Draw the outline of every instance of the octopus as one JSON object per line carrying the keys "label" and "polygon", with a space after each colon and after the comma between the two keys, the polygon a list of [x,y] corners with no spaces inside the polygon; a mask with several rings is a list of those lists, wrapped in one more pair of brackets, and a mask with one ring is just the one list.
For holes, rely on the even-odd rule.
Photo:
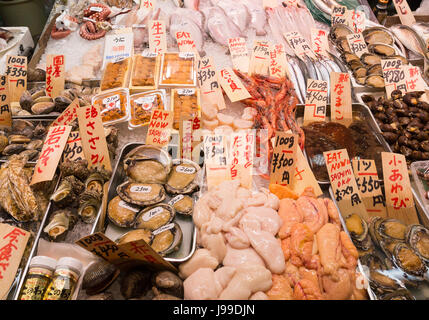
{"label": "octopus", "polygon": [[[96,4],[91,4],[88,8],[84,10],[84,20],[86,20],[80,29],[80,33],[79,33],[81,37],[87,40],[95,40],[104,37],[107,32],[103,26],[103,24],[107,19],[111,12],[108,6],[100,3],[94,3]],[[101,11],[96,11],[92,9],[96,7],[101,9]]]}

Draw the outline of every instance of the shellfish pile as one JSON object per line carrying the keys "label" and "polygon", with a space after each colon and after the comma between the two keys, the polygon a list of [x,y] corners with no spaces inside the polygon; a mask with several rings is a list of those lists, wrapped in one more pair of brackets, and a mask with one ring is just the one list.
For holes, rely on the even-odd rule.
{"label": "shellfish pile", "polygon": [[[193,215],[193,202],[192,194],[197,190],[201,169],[197,163],[184,159],[179,159],[172,161],[170,155],[162,149],[148,145],[142,145],[131,150],[124,158],[123,165],[127,180],[116,187],[117,196],[110,200],[107,214],[110,221],[117,226],[124,228],[132,228],[133,230],[126,232],[116,241],[120,244],[142,239],[146,241],[156,252],[163,256],[179,249],[182,239],[182,231],[180,225],[174,221],[176,213],[187,215]],[[171,199],[166,203],[167,196]]]}

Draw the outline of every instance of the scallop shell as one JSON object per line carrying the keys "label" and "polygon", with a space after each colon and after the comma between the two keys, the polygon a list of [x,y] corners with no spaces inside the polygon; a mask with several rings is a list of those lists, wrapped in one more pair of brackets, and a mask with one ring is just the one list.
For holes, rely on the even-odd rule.
{"label": "scallop shell", "polygon": [[161,203],[162,204],[155,205],[144,209],[140,211],[136,219],[134,224],[135,228],[139,228],[148,229],[153,231],[169,223],[174,219],[175,215],[175,211],[173,207],[167,204]]}
{"label": "scallop shell", "polygon": [[200,177],[201,168],[195,162],[185,159],[177,159],[173,161],[173,167],[168,178],[168,180],[165,186],[167,192],[171,194],[185,194],[192,193],[196,189],[198,185],[198,181]]}
{"label": "scallop shell", "polygon": [[129,181],[126,181],[117,187],[117,194],[126,202],[137,205],[142,206],[147,206],[155,204],[160,202],[164,200],[166,195],[164,187],[160,184],[141,183]]}
{"label": "scallop shell", "polygon": [[108,210],[107,214],[110,221],[116,225],[120,227],[130,227],[134,224],[135,218],[140,209],[139,208],[135,208],[131,205],[122,200],[118,195],[109,202],[108,206]]}

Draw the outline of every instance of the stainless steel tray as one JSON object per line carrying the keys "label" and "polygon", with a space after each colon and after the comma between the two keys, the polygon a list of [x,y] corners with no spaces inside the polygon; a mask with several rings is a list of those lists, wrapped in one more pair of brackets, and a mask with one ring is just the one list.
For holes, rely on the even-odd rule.
{"label": "stainless steel tray", "polygon": [[[417,300],[429,300],[429,282],[425,281],[421,281],[418,288],[407,288],[411,293]],[[415,205],[420,219],[422,224],[427,227],[429,226],[423,222],[428,218],[424,212],[422,205],[420,201],[417,197],[414,189],[412,190],[415,201]],[[329,187],[329,192],[330,196],[334,203],[338,211],[340,212],[340,210],[335,199],[335,196],[333,192],[332,187]],[[373,300],[378,300],[375,294],[372,289],[368,285],[368,293],[372,301]],[[368,281],[368,274],[364,272],[364,270],[360,261],[358,261],[358,266],[360,271],[366,278]],[[341,214],[340,213],[340,218],[342,226],[345,231],[350,237],[350,235],[346,227],[345,223]]]}
{"label": "stainless steel tray", "polygon": [[[374,135],[376,139],[380,144],[386,151],[390,151],[390,147],[382,136],[379,128],[370,110],[366,105],[357,103],[352,103],[352,113],[353,119],[360,119],[365,120],[368,124]],[[303,122],[304,112],[305,105],[298,105],[296,111],[296,118],[299,125],[301,126]],[[326,121],[330,121],[330,106],[328,103],[326,111]],[[330,185],[329,180],[318,180],[319,185]],[[304,154],[311,168],[312,168],[312,163],[309,159],[307,154],[304,149]]]}
{"label": "stainless steel tray", "polygon": [[[180,226],[183,233],[183,239],[179,250],[164,257],[165,260],[174,263],[181,263],[189,259],[193,254],[196,248],[196,229],[191,216],[189,217],[177,214],[175,220]],[[107,202],[117,195],[116,188],[119,184],[125,181],[126,174],[123,169],[123,160],[126,154],[134,148],[144,144],[142,143],[132,142],[125,145],[122,149],[115,167],[109,184]],[[111,240],[115,241],[117,237],[132,229],[118,227],[112,223],[104,216],[102,211],[100,209],[92,230],[91,233],[100,232],[104,232]],[[177,148],[178,147],[170,145],[169,148],[169,153],[174,155]],[[168,194],[164,203],[169,201]]]}

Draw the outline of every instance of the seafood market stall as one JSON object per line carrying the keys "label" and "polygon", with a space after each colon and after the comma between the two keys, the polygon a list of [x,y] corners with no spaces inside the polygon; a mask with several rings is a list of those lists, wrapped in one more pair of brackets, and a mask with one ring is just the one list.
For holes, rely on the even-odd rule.
{"label": "seafood market stall", "polygon": [[429,24],[405,7],[396,8],[400,16],[378,21],[367,1],[277,0],[184,0],[72,0],[56,2],[33,54],[9,52],[4,55],[5,70],[0,77],[0,163],[0,246],[8,267],[0,270],[0,298],[13,300],[429,300],[429,101],[428,44]]}

